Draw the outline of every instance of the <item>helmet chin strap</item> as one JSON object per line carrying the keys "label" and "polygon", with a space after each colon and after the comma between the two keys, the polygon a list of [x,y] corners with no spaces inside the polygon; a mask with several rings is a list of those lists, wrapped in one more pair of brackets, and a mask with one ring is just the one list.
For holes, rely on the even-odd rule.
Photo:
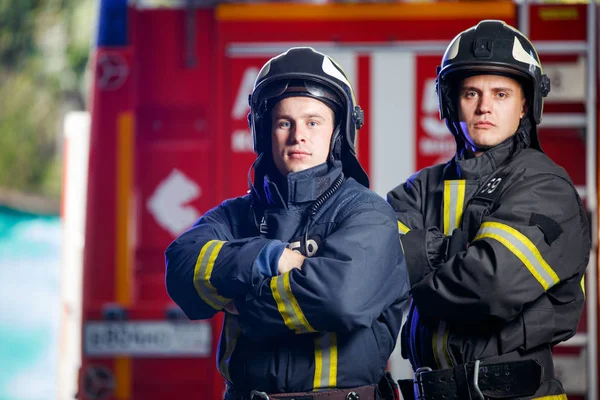
{"label": "helmet chin strap", "polygon": [[453,135],[455,139],[457,148],[457,153],[460,159],[466,159],[474,157],[477,150],[476,146],[473,143],[469,142],[461,127],[459,122],[447,119],[446,122],[447,126]]}
{"label": "helmet chin strap", "polygon": [[248,186],[250,191],[253,196],[259,197],[259,194],[258,194],[254,185],[253,179],[253,175],[257,176],[256,175],[256,170],[262,159],[264,155],[264,153],[260,153],[254,161],[250,167],[247,174]]}
{"label": "helmet chin strap", "polygon": [[341,127],[341,123],[338,123],[334,129],[331,140],[330,144],[329,155],[329,159],[332,161],[337,160],[341,160],[342,146]]}

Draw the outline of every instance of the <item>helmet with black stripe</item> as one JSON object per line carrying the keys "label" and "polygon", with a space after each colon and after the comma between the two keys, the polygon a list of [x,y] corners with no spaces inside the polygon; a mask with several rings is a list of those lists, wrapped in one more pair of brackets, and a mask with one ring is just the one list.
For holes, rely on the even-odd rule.
{"label": "helmet with black stripe", "polygon": [[369,187],[369,179],[356,156],[356,141],[357,131],[364,123],[363,111],[355,102],[353,90],[343,70],[332,58],[309,47],[295,47],[269,60],[261,69],[256,79],[253,91],[249,98],[250,108],[248,119],[253,138],[254,150],[258,155],[271,155],[271,110],[276,103],[287,97],[304,96],[322,101],[334,111],[335,119],[335,126],[330,145],[330,159],[341,159],[345,175],[352,177],[365,186]]}

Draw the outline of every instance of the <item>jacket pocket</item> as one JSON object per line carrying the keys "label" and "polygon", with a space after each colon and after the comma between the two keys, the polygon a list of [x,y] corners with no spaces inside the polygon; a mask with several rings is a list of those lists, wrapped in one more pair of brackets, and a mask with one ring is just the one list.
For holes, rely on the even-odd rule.
{"label": "jacket pocket", "polygon": [[548,294],[544,294],[533,303],[527,306],[522,314],[524,334],[524,342],[523,349],[527,351],[544,344],[551,343],[555,330],[555,310],[547,295]]}

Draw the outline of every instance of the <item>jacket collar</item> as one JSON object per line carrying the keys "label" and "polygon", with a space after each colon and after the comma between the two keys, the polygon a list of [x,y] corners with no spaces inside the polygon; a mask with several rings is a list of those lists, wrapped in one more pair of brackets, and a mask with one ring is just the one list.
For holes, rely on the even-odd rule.
{"label": "jacket collar", "polygon": [[266,201],[266,207],[280,207],[287,208],[291,205],[313,202],[329,188],[342,171],[342,163],[337,160],[332,163],[325,163],[299,172],[291,173],[284,177],[279,172],[275,171],[269,173],[264,176],[263,183],[264,198]]}
{"label": "jacket collar", "polygon": [[530,147],[531,143],[531,139],[530,135],[531,129],[531,124],[528,119],[523,118],[515,134],[496,146],[486,151],[481,155],[477,157],[472,156],[468,158],[458,154],[446,165],[446,173],[458,179],[477,179],[489,175],[518,154],[525,148]]}

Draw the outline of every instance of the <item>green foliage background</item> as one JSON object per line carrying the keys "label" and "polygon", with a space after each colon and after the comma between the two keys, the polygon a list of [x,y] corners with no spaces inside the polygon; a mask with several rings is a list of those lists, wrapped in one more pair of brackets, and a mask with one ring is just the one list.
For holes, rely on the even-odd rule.
{"label": "green foliage background", "polygon": [[0,188],[47,196],[52,199],[58,199],[61,193],[62,137],[62,122],[65,113],[70,110],[80,110],[85,108],[85,75],[97,5],[94,0],[0,0]]}

